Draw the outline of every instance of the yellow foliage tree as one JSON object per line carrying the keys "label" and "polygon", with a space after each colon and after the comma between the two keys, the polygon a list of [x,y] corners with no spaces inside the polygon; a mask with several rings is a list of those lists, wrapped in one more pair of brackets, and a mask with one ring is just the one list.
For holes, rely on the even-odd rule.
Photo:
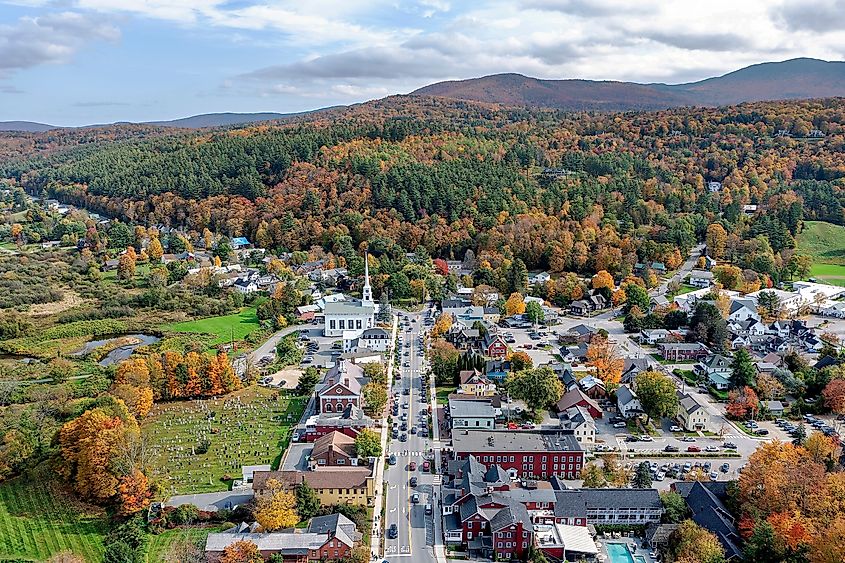
{"label": "yellow foliage tree", "polygon": [[608,389],[613,389],[619,384],[624,366],[624,361],[618,354],[614,346],[610,343],[606,337],[599,335],[595,335],[588,347],[586,357],[588,366],[594,368],[595,372],[595,376],[603,381]]}
{"label": "yellow foliage tree", "polygon": [[506,315],[511,316],[524,313],[526,308],[522,294],[518,292],[515,292],[510,295],[505,304]]}
{"label": "yellow foliage tree", "polygon": [[147,249],[147,253],[151,260],[155,262],[159,262],[163,254],[163,248],[157,236],[151,239]]}
{"label": "yellow foliage tree", "polygon": [[432,330],[432,337],[436,338],[441,336],[447,333],[450,329],[453,323],[452,316],[450,313],[442,313],[438,318]]}
{"label": "yellow foliage tree", "polygon": [[284,528],[294,527],[299,521],[299,517],[296,511],[296,499],[294,494],[283,490],[272,490],[278,487],[273,487],[268,480],[272,492],[262,497],[257,501],[254,513],[257,522],[261,525],[264,530],[272,531]]}
{"label": "yellow foliage tree", "polygon": [[601,270],[595,274],[592,279],[592,285],[593,289],[607,288],[611,290],[615,289],[615,284],[613,278],[611,274],[605,270]]}

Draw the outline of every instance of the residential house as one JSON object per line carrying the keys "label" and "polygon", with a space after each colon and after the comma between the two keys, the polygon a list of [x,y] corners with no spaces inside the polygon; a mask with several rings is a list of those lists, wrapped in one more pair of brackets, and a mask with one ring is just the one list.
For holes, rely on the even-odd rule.
{"label": "residential house", "polygon": [[549,364],[544,364],[544,366],[552,370],[562,383],[564,387],[565,392],[573,388],[578,386],[578,382],[574,376],[571,364],[567,363],[554,362]]}
{"label": "residential house", "polygon": [[679,399],[678,420],[683,428],[688,431],[713,431],[712,422],[710,415],[705,406],[700,403],[696,398],[688,394],[679,394]]}
{"label": "residential house", "polygon": [[543,479],[556,475],[569,479],[577,478],[584,464],[584,451],[573,435],[556,431],[507,431],[463,430],[452,433],[452,441],[455,460],[465,460],[471,455],[488,468],[495,464],[507,471],[513,478],[526,477],[537,477]]}
{"label": "residential house", "polygon": [[[365,428],[371,428],[375,426],[375,421],[366,415],[360,407],[350,404],[340,412],[319,412],[309,417],[304,424],[298,427],[294,433],[294,441],[300,441],[313,442],[322,436],[337,431],[354,438]],[[331,406],[334,411],[334,405]]]}
{"label": "residential house", "polygon": [[225,549],[236,542],[243,541],[255,544],[264,560],[274,556],[280,556],[285,563],[306,563],[331,560],[340,560],[348,557],[356,545],[360,544],[362,535],[351,520],[341,514],[314,517],[305,529],[294,528],[270,533],[257,531],[257,525],[240,524],[222,532],[211,532],[206,539],[205,550],[206,560],[215,563],[220,560]]}
{"label": "residential house", "polygon": [[636,394],[631,388],[626,385],[621,385],[616,391],[617,405],[619,413],[626,418],[633,418],[642,414],[643,414],[642,406]]}
{"label": "residential house", "polygon": [[602,294],[594,291],[588,296],[581,300],[573,301],[570,306],[570,313],[583,316],[606,309],[610,306],[610,301]]}
{"label": "residential house", "polygon": [[593,327],[591,327],[584,324],[579,324],[572,327],[566,331],[559,334],[558,339],[559,342],[564,345],[572,345],[585,343],[589,344],[598,330]]}
{"label": "residential house", "polygon": [[478,429],[491,430],[495,428],[495,410],[491,403],[486,401],[464,400],[449,399],[449,414],[451,418],[451,426],[453,430],[469,428],[474,429]]}
{"label": "residential house", "polygon": [[707,288],[713,285],[714,276],[712,272],[704,270],[692,270],[689,277],[689,285],[699,288]]}
{"label": "residential house", "polygon": [[697,524],[715,535],[725,550],[727,560],[742,559],[742,552],[739,547],[741,541],[732,515],[723,502],[727,499],[726,482],[679,481],[671,485],[672,490],[681,495],[684,499],[692,515],[691,519]]}
{"label": "residential house", "polygon": [[380,352],[385,352],[389,350],[390,346],[390,332],[382,328],[377,327],[364,330],[359,339],[359,345],[363,346],[370,350]]}
{"label": "residential house", "polygon": [[511,368],[511,364],[508,360],[496,359],[487,360],[485,364],[485,374],[488,379],[495,381],[501,381],[505,379],[510,372]]}
{"label": "residential house", "polygon": [[771,400],[767,401],[762,402],[766,408],[771,416],[778,417],[783,416],[785,408],[784,404],[778,400]]}
{"label": "residential house", "polygon": [[341,432],[335,431],[321,437],[314,441],[310,457],[310,464],[320,466],[354,466],[358,465],[355,449],[355,439]]}
{"label": "residential house", "polygon": [[643,371],[654,371],[659,369],[658,365],[648,357],[641,357],[637,358],[627,357],[624,360],[622,373],[620,383],[624,384],[633,385],[637,375]]}
{"label": "residential house", "polygon": [[501,316],[500,309],[495,306],[483,306],[483,321],[490,324],[497,324],[500,320]]}
{"label": "residential house", "polygon": [[719,354],[710,354],[704,358],[694,366],[693,370],[696,374],[707,378],[711,386],[718,390],[726,390],[729,386],[729,379],[732,372],[731,363],[731,359]]}
{"label": "residential house", "polygon": [[493,358],[504,358],[507,353],[507,345],[502,336],[494,332],[488,332],[486,336],[484,336],[482,346],[482,352],[485,356]]}
{"label": "residential house", "polygon": [[650,298],[650,309],[653,310],[658,308],[662,308],[669,307],[670,303],[668,299],[662,294],[658,294]]}
{"label": "residential house", "polygon": [[717,265],[717,261],[713,258],[709,256],[705,255],[704,258],[704,263],[705,269],[710,270]]}
{"label": "residential house", "polygon": [[551,275],[546,272],[540,272],[536,273],[529,273],[528,277],[528,281],[529,285],[543,285],[547,282],[551,280]]}
{"label": "residential house", "polygon": [[608,398],[608,392],[603,381],[600,379],[592,375],[587,375],[577,382],[586,395],[596,401]]}
{"label": "residential house", "polygon": [[750,319],[754,319],[760,321],[761,318],[757,310],[756,301],[757,300],[745,298],[737,298],[731,300],[727,320],[729,322],[740,322]]}
{"label": "residential house", "polygon": [[582,343],[575,346],[571,346],[561,349],[561,355],[564,362],[568,364],[576,364],[585,362],[588,350],[588,346],[586,343]]}
{"label": "residential house", "polygon": [[658,346],[662,356],[665,360],[676,361],[682,361],[697,360],[704,357],[709,353],[709,349],[703,344],[696,342],[691,343],[662,343]]}
{"label": "residential house", "polygon": [[572,432],[576,439],[582,446],[586,446],[595,444],[596,425],[594,420],[587,409],[577,405],[558,413],[558,417],[561,428]]}
{"label": "residential house", "polygon": [[459,373],[459,393],[468,395],[485,396],[493,396],[496,392],[496,385],[482,373],[476,370],[464,370]]}
{"label": "residential house", "polygon": [[639,342],[642,344],[652,345],[652,346],[662,342],[666,342],[673,338],[671,331],[664,329],[641,329],[639,337]]}
{"label": "residential house", "polygon": [[577,386],[565,392],[561,399],[556,404],[556,408],[558,412],[562,412],[574,406],[580,406],[586,408],[593,418],[602,418],[602,409],[596,402]]}

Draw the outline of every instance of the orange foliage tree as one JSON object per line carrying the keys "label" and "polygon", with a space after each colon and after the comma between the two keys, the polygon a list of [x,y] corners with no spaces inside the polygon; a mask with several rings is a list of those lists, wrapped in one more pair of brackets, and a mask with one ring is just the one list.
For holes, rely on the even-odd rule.
{"label": "orange foliage tree", "polygon": [[615,346],[609,342],[608,338],[600,335],[595,335],[592,339],[588,347],[586,355],[587,365],[595,369],[595,376],[602,380],[608,389],[613,389],[619,384],[624,366],[624,361],[618,353]]}

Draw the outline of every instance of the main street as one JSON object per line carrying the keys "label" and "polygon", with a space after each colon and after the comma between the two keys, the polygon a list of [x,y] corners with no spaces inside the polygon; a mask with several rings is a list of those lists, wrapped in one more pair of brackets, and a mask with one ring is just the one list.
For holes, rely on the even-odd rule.
{"label": "main street", "polygon": [[[398,436],[407,435],[407,441],[401,441],[399,437],[391,439],[386,456],[396,455],[396,464],[386,466],[384,479],[387,489],[383,527],[385,538],[384,557],[389,560],[405,557],[412,557],[414,562],[434,562],[435,522],[438,511],[434,492],[439,490],[440,476],[423,471],[422,466],[433,443],[431,437],[423,438],[420,434],[423,428],[427,428],[427,415],[430,402],[422,403],[421,398],[429,393],[429,389],[423,385],[421,376],[424,371],[424,358],[422,354],[421,335],[424,331],[420,312],[407,315],[410,320],[410,331],[401,325],[398,339],[400,351],[398,370],[399,377],[392,391],[391,410],[394,402],[399,405],[398,414],[391,419],[401,428],[402,422],[407,422],[407,430],[398,430]],[[389,538],[389,530],[394,523],[397,527],[397,537]],[[415,504],[410,500],[414,493],[419,494],[419,502]],[[419,480],[416,487],[411,487],[410,481],[413,476]],[[425,514],[427,504],[432,504],[432,515]],[[410,463],[416,464],[416,469],[412,471]],[[417,433],[410,432],[415,425]],[[400,314],[400,319],[404,321],[404,315]],[[435,461],[429,455],[428,461]]]}

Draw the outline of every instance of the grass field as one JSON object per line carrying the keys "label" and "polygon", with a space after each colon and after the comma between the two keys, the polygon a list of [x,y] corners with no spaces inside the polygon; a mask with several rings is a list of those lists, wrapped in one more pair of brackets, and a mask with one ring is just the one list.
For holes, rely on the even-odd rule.
{"label": "grass field", "polygon": [[212,334],[215,338],[208,344],[212,346],[232,340],[242,340],[253,331],[259,329],[259,321],[257,317],[255,308],[246,308],[238,313],[229,315],[206,318],[192,321],[188,321],[166,325],[162,328],[167,331]]}
{"label": "grass field", "polygon": [[[156,404],[142,426],[151,454],[152,476],[161,481],[164,495],[227,490],[229,484],[225,477],[240,477],[242,465],[267,464],[278,465],[282,453],[288,446],[293,425],[297,425],[308,399],[289,396],[263,388],[255,386],[217,399]],[[202,436],[210,439],[210,447],[205,454],[193,453]]]}
{"label": "grass field", "polygon": [[799,252],[811,256],[814,262],[809,275],[823,282],[841,286],[845,286],[845,227],[825,222],[815,221],[805,221],[803,229],[797,240]]}
{"label": "grass field", "polygon": [[103,547],[102,542],[106,524],[104,516],[93,508],[81,505],[63,490],[46,467],[36,470],[35,474],[19,477],[0,485],[0,560],[43,561],[55,554],[68,551],[91,562],[98,562],[102,560]]}
{"label": "grass field", "polygon": [[218,531],[220,527],[207,527],[205,528],[193,527],[169,530],[157,535],[151,535],[147,556],[147,562],[154,563],[164,561],[167,554],[174,550],[180,553],[184,553],[185,548],[189,543],[199,547],[200,551],[204,549],[204,545],[208,534],[214,531]]}

